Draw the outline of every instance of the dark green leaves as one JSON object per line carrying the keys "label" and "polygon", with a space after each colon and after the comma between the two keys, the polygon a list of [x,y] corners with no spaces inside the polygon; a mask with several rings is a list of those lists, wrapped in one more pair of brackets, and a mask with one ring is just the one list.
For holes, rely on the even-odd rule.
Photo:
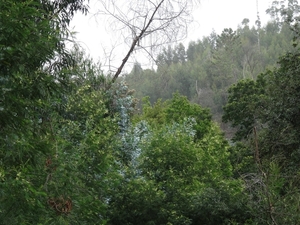
{"label": "dark green leaves", "polygon": [[266,83],[262,74],[256,81],[252,80],[242,80],[236,84],[231,87],[228,91],[229,93],[228,102],[224,108],[224,113],[223,118],[224,122],[230,121],[233,127],[237,127],[238,129],[235,135],[235,140],[240,140],[247,137],[251,133],[254,126],[256,126],[257,121],[259,114],[258,110],[264,108],[264,101],[265,85]]}

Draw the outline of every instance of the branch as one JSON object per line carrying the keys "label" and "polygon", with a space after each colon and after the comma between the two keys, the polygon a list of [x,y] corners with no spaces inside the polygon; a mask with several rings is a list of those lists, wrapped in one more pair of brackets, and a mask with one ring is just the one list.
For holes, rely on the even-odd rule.
{"label": "branch", "polygon": [[261,173],[262,177],[266,179],[266,182],[264,187],[265,191],[265,193],[267,200],[267,205],[270,218],[272,221],[274,225],[278,225],[273,215],[274,214],[274,210],[273,205],[271,199],[270,193],[268,185],[268,176],[263,170],[261,161],[259,155],[259,150],[257,136],[256,127],[254,127],[253,130],[255,146],[255,160],[258,166],[258,168]]}
{"label": "branch", "polygon": [[116,80],[122,71],[122,70],[124,67],[130,56],[134,50],[137,44],[141,39],[153,21],[153,19],[158,10],[161,6],[164,1],[165,0],[161,0],[159,4],[156,7],[153,13],[152,13],[151,17],[145,27],[143,28],[138,36],[136,36],[132,43],[130,48],[126,55],[122,61],[122,62],[117,71],[112,79],[111,83],[108,87],[108,90],[111,86]]}

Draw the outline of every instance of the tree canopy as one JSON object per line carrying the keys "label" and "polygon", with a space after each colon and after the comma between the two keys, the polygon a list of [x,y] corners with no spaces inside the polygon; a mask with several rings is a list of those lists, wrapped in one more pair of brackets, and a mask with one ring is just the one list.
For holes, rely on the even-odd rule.
{"label": "tree canopy", "polygon": [[[276,19],[263,27],[249,27],[247,18],[237,30],[227,28],[220,34],[213,33],[209,36],[189,44],[187,48],[182,44],[166,46],[157,56],[157,69],[144,69],[137,61],[131,73],[117,79],[103,72],[101,64],[90,59],[74,41],[71,49],[66,47],[71,34],[68,25],[75,13],[87,13],[88,7],[83,1],[58,0],[48,1],[23,0],[19,1],[0,1],[0,217],[1,224],[62,224],[98,224],[117,225],[121,224],[182,225],[210,224],[215,225],[300,224],[299,201],[300,197],[299,186],[300,119],[299,46],[298,17],[299,9],[297,1],[274,1],[269,13]],[[145,30],[140,33],[140,38],[147,34]]]}

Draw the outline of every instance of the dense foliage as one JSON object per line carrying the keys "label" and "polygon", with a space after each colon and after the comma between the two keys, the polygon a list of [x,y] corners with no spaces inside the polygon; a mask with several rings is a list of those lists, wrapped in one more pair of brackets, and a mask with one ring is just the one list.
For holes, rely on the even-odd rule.
{"label": "dense foliage", "polygon": [[[269,11],[275,20],[262,28],[249,28],[247,18],[236,31],[227,28],[219,35],[214,33],[200,41],[191,42],[186,51],[181,43],[173,49],[169,46],[157,56],[157,70],[145,70],[137,63],[124,80],[113,83],[103,73],[100,66],[87,57],[74,42],[73,50],[67,50],[68,24],[76,12],[86,13],[88,8],[82,1],[57,0],[49,1],[8,1],[0,1],[0,216],[1,224],[106,224],[115,225],[146,224],[150,225],[171,224],[253,225],[258,224],[300,224],[299,204],[300,112],[300,81],[299,77],[300,51],[298,46],[299,32],[299,7],[297,1],[274,1]],[[221,114],[224,121],[234,127],[230,142],[214,119],[220,120]],[[144,97],[139,106],[136,97]],[[137,89],[135,95],[129,87]]]}
{"label": "dense foliage", "polygon": [[[115,123],[111,117],[107,117],[106,97],[102,91],[96,89],[91,85],[98,86],[104,81],[95,82],[96,70],[93,70],[93,81],[88,76],[92,69],[91,65],[66,49],[64,40],[69,36],[68,25],[74,13],[79,11],[86,12],[88,8],[80,1],[1,1],[0,6],[1,10],[0,15],[1,30],[0,39],[0,93],[0,197],[1,201],[0,210],[0,218],[1,224],[74,224],[99,223],[99,214],[103,213],[105,202],[104,186],[106,187],[102,174],[107,172],[113,161],[110,157],[112,146],[112,138],[116,132]],[[79,78],[85,82],[76,83]]]}
{"label": "dense foliage", "polygon": [[133,130],[139,130],[143,132],[131,132],[137,140],[133,150],[136,157],[132,157],[135,162],[134,170],[124,173],[124,180],[118,188],[117,194],[111,198],[110,211],[111,224],[222,224],[227,220],[245,221],[247,217],[246,207],[243,201],[242,184],[239,179],[232,179],[232,169],[229,159],[228,145],[216,124],[211,121],[209,112],[198,105],[190,103],[185,97],[175,94],[171,100],[164,102],[159,101],[152,107],[146,98],[142,114],[137,117],[131,128]]}
{"label": "dense foliage", "polygon": [[[187,48],[182,44],[167,47],[159,54],[156,60],[157,69],[143,69],[140,63],[136,62],[131,72],[125,78],[130,87],[136,89],[135,96],[140,99],[145,96],[149,96],[152,103],[156,102],[160,98],[164,100],[171,98],[173,93],[178,92],[183,95],[187,96],[190,101],[211,109],[214,120],[220,123],[223,111],[222,107],[226,104],[228,96],[227,90],[233,84],[242,79],[256,79],[258,74],[276,65],[278,59],[284,52],[292,50],[293,33],[288,24],[284,23],[279,23],[274,20],[270,21],[263,27],[257,26],[249,27],[249,19],[244,19],[237,29],[225,28],[221,34],[217,34],[213,31],[209,36],[204,37],[200,40],[190,42]],[[230,137],[233,131],[223,123],[222,127]]]}
{"label": "dense foliage", "polygon": [[231,152],[237,157],[232,160],[235,164],[234,169],[236,175],[244,180],[246,186],[246,190],[251,197],[249,203],[253,216],[252,221],[256,224],[298,224],[300,221],[298,204],[300,195],[299,176],[299,136],[299,90],[300,86],[299,81],[299,54],[300,50],[298,45],[299,31],[297,30],[299,19],[297,16],[299,7],[297,1],[288,1],[288,5],[281,5],[277,2],[273,2],[273,6],[270,10],[277,15],[281,15],[282,20],[275,21],[282,26],[285,21],[294,32],[294,48],[279,58],[277,66],[260,74],[256,80],[242,80],[230,87],[229,92],[228,102],[224,108],[224,113],[223,117],[224,121],[229,122],[237,129],[234,139],[236,143]]}
{"label": "dense foliage", "polygon": [[[229,99],[224,109],[225,113],[223,117],[225,121],[229,121],[238,129],[234,139],[241,141],[238,145],[234,147],[235,154],[240,156],[244,160],[237,162],[236,171],[238,174],[242,174],[250,192],[255,196],[263,200],[252,209],[262,212],[259,218],[255,218],[258,223],[269,224],[296,224],[300,222],[299,213],[299,208],[293,206],[299,199],[299,163],[299,150],[300,146],[299,127],[299,62],[299,51],[292,53],[288,53],[279,59],[279,67],[261,74],[256,81],[248,80],[239,82],[229,89]],[[250,166],[251,162],[250,157],[256,166]],[[252,182],[258,182],[257,186]]]}

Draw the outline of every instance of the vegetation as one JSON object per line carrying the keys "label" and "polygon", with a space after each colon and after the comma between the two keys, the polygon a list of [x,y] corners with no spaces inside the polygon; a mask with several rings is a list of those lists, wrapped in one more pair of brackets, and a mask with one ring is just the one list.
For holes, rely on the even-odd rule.
{"label": "vegetation", "polygon": [[[66,44],[69,35],[68,24],[75,12],[86,13],[88,8],[82,1],[57,0],[51,1],[18,1],[9,0],[0,2],[0,75],[0,224],[97,224],[120,225],[140,224],[157,225],[163,224],[210,225],[300,224],[300,196],[299,169],[300,147],[299,68],[300,60],[298,18],[299,7],[296,1],[275,1],[268,11],[275,19],[264,27],[249,28],[247,18],[236,31],[227,28],[219,35],[214,33],[196,42],[191,42],[187,51],[181,43],[174,47],[168,46],[157,56],[157,70],[143,69],[137,62],[130,74],[114,82],[102,72],[101,67],[86,56],[75,43],[72,51],[67,51]],[[140,104],[138,97],[144,97]],[[136,93],[128,87],[136,89]]]}
{"label": "vegetation", "polygon": [[223,130],[225,130],[228,137],[232,137],[233,131],[226,124],[222,123],[223,106],[226,104],[228,97],[228,87],[242,79],[247,79],[256,80],[258,74],[277,65],[278,58],[287,51],[293,51],[293,32],[287,23],[280,24],[275,21],[271,21],[263,27],[255,27],[249,28],[249,19],[244,19],[241,25],[235,30],[226,27],[220,35],[212,32],[210,36],[204,37],[200,40],[190,42],[186,50],[182,43],[174,46],[169,46],[162,51],[156,59],[157,69],[155,70],[146,69],[144,70],[138,62],[134,66],[131,72],[127,75],[125,79],[129,86],[135,89],[135,96],[140,99],[145,96],[149,96],[152,103],[156,102],[160,98],[164,100],[170,99],[176,91],[185,96],[192,102],[211,109],[214,120],[221,124]]}

